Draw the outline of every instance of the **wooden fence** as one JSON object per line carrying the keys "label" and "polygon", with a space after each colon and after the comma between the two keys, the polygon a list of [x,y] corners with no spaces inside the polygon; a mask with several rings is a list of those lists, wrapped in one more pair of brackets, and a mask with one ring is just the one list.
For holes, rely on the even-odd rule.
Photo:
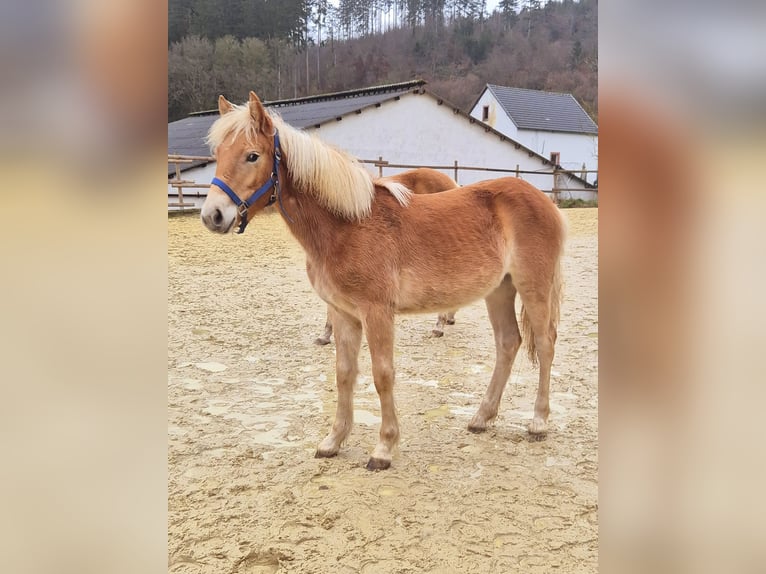
{"label": "wooden fence", "polygon": [[168,154],[168,164],[175,164],[175,175],[174,179],[169,179],[168,184],[174,188],[177,198],[176,202],[168,202],[168,207],[176,207],[183,211],[187,208],[195,208],[195,203],[187,203],[184,201],[183,188],[210,188],[210,183],[198,183],[191,180],[184,180],[181,176],[181,165],[191,163],[198,161],[214,161],[214,158],[210,156],[193,156],[173,154]]}
{"label": "wooden fence", "polygon": [[[552,171],[521,170],[518,163],[514,169],[504,168],[492,168],[460,165],[456,159],[452,165],[419,165],[397,164],[391,163],[381,157],[376,160],[362,159],[358,160],[363,163],[370,164],[378,168],[378,177],[383,177],[383,168],[390,168],[404,169],[427,168],[451,172],[454,180],[459,183],[459,170],[509,174],[518,178],[522,175],[552,175],[552,187],[549,191],[553,197],[554,201],[559,202],[559,196],[562,191],[569,191],[568,187],[561,185],[561,177],[571,175],[585,179],[586,174],[597,173],[597,170],[565,170],[551,163]],[[597,187],[585,183],[582,188],[576,189],[597,193]]]}
{"label": "wooden fence", "polygon": [[[503,168],[492,168],[460,165],[456,159],[451,165],[416,165],[391,163],[379,156],[378,160],[360,159],[359,161],[377,168],[379,177],[384,177],[383,168],[400,169],[429,168],[452,173],[453,179],[459,183],[459,171],[474,171],[498,173],[512,175],[518,178],[524,175],[550,175],[552,179],[552,186],[548,191],[555,202],[559,203],[561,193],[567,191],[587,191],[597,193],[599,188],[585,183],[582,188],[578,188],[573,190],[562,184],[562,178],[568,174],[585,179],[586,174],[597,173],[597,170],[565,170],[551,163],[551,171],[533,171],[520,169],[518,163],[515,169]],[[175,189],[173,196],[177,196],[177,201],[169,202],[167,207],[177,207],[182,211],[186,208],[194,208],[196,204],[184,202],[183,188],[209,188],[209,182],[201,183],[182,179],[181,165],[201,161],[211,162],[215,159],[210,156],[195,156],[168,154],[168,164],[175,164],[175,178],[168,180],[168,184]]]}

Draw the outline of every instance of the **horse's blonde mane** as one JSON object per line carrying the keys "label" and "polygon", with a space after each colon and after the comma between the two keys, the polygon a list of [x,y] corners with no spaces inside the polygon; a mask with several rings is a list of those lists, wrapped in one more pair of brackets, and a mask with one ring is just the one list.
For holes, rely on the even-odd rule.
{"label": "horse's blonde mane", "polygon": [[[280,143],[284,151],[283,159],[296,190],[314,195],[321,204],[331,211],[348,219],[361,220],[370,214],[375,193],[372,176],[357,159],[309,134],[289,126],[276,114],[269,112],[271,119],[279,133]],[[232,110],[222,115],[211,126],[206,139],[212,153],[230,136],[233,140],[242,135],[250,143],[256,142],[259,135],[256,124],[251,117],[248,105],[232,105]],[[401,204],[407,206],[411,192],[404,186],[396,184],[383,185]]]}
{"label": "horse's blonde mane", "polygon": [[400,204],[404,206],[408,205],[412,192],[405,184],[398,182],[388,180],[385,178],[381,178],[374,180],[374,183],[388,190]]}

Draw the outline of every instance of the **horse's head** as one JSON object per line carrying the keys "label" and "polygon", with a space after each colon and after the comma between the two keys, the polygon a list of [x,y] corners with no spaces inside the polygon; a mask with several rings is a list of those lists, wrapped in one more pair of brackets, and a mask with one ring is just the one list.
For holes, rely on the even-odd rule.
{"label": "horse's head", "polygon": [[250,217],[273,202],[278,192],[279,159],[281,155],[274,123],[255,93],[251,91],[248,103],[241,106],[233,105],[221,95],[218,102],[220,116],[210,128],[207,139],[217,162],[215,176],[201,211],[202,221],[209,230],[220,233],[228,233],[239,222],[241,234]]}

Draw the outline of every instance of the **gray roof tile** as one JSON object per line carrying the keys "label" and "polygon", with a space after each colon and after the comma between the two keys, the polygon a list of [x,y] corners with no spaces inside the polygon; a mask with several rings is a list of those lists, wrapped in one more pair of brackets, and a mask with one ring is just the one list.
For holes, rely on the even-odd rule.
{"label": "gray roof tile", "polygon": [[270,103],[266,105],[278,113],[286,123],[297,128],[305,128],[329,121],[354,111],[389,100],[408,92],[408,89],[390,92],[362,95],[333,100],[309,101],[282,104],[278,103]]}
{"label": "gray roof tile", "polygon": [[204,141],[210,127],[218,117],[217,111],[216,114],[194,116],[190,116],[168,124],[168,154],[176,154],[198,156],[206,156],[210,154],[210,150]]}
{"label": "gray roof tile", "polygon": [[571,94],[549,92],[487,84],[488,88],[519,129],[523,129],[598,134],[598,127]]}

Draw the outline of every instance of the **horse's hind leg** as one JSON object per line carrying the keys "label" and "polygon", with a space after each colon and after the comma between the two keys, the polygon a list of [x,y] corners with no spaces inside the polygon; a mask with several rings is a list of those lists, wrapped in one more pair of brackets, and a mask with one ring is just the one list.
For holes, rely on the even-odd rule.
{"label": "horse's hind leg", "polygon": [[558,304],[551,299],[556,295],[551,293],[550,284],[544,288],[525,289],[519,286],[519,290],[523,303],[525,316],[523,320],[525,335],[528,339],[533,337],[534,349],[539,366],[539,381],[533,419],[527,428],[531,435],[544,435],[547,431],[547,422],[550,410],[549,401],[551,367],[554,356],[554,347],[557,336],[556,326],[551,316],[552,304]]}
{"label": "horse's hind leg", "polygon": [[320,337],[315,340],[315,344],[320,345],[326,345],[330,343],[333,330],[333,326],[330,315],[330,309],[328,305],[327,314],[324,334]]}
{"label": "horse's hind leg", "polygon": [[394,319],[392,314],[385,310],[371,310],[364,318],[365,331],[372,361],[372,367],[374,383],[379,396],[381,408],[381,424],[379,440],[367,464],[368,470],[381,470],[389,467],[392,460],[392,452],[399,439],[399,428],[394,404],[393,391],[395,376],[393,360],[394,330]]}
{"label": "horse's hind leg", "polygon": [[353,391],[358,372],[358,356],[361,344],[362,327],[359,320],[337,309],[333,309],[330,314],[335,327],[336,345],[336,381],[338,392],[336,414],[334,422],[330,432],[324,440],[320,443],[316,452],[316,457],[331,457],[337,454],[341,445],[349,435],[353,422]]}
{"label": "horse's hind leg", "polygon": [[435,326],[432,330],[432,335],[435,337],[442,337],[444,334],[443,329],[447,321],[447,317],[445,313],[440,313],[437,318],[437,322]]}
{"label": "horse's hind leg", "polygon": [[503,392],[510,374],[512,365],[521,343],[521,338],[515,313],[515,302],[516,290],[509,275],[506,276],[499,286],[485,299],[490,321],[492,325],[496,344],[496,363],[489,386],[478,410],[469,424],[468,429],[472,432],[482,432],[486,430],[487,423],[496,417]]}
{"label": "horse's hind leg", "polygon": [[432,331],[433,337],[442,337],[444,334],[443,329],[445,325],[454,325],[455,321],[455,311],[451,311],[446,313],[440,313],[438,316],[436,325]]}

